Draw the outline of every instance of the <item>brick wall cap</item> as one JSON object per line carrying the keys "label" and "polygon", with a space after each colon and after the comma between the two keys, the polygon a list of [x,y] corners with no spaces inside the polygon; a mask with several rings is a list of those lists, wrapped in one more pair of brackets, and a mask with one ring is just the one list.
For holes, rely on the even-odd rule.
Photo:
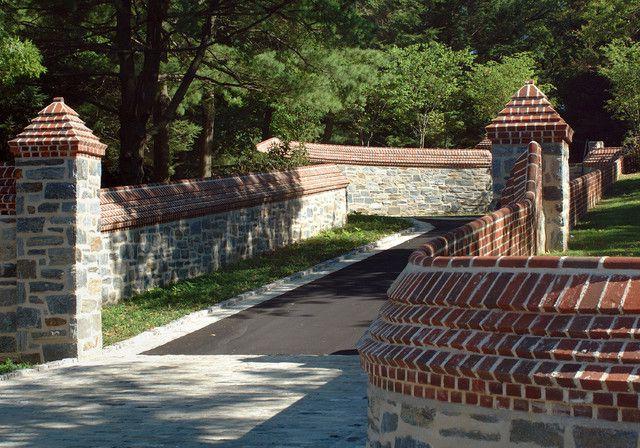
{"label": "brick wall cap", "polygon": [[[307,142],[303,143],[292,141],[289,146],[296,147],[303,145],[308,154],[309,159],[314,162],[352,165],[415,167],[452,168],[487,168],[491,166],[491,153],[485,147],[460,149],[448,148],[409,148],[387,147],[371,147],[331,144],[311,143]],[[281,143],[278,138],[271,138],[255,145],[258,151],[267,152],[272,145]]]}
{"label": "brick wall cap", "polygon": [[495,144],[525,144],[534,139],[544,142],[562,142],[571,143],[573,136],[573,131],[552,106],[545,94],[530,80],[514,94],[512,98],[486,128],[488,138]]}
{"label": "brick wall cap", "polygon": [[65,104],[63,97],[56,97],[51,104],[42,109],[26,128],[13,139],[8,142],[12,154],[17,157],[50,157],[73,156],[77,154],[84,154],[99,157],[104,156],[106,148],[79,117],[77,112]]}

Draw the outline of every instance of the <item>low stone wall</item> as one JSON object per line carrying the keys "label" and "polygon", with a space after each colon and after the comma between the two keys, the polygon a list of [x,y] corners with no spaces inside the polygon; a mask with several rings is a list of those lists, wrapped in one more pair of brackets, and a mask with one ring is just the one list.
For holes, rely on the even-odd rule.
{"label": "low stone wall", "polygon": [[103,250],[101,254],[101,272],[103,279],[103,303],[115,303],[123,297],[155,287],[212,272],[225,264],[278,248],[315,235],[324,230],[345,225],[347,211],[345,187],[347,182],[335,166],[321,165],[286,172],[218,179],[180,182],[172,184],[105,190],[102,194],[103,216]]}
{"label": "low stone wall", "polygon": [[[399,216],[452,215],[481,214],[488,212],[493,199],[491,164],[491,153],[484,146],[472,149],[412,148],[372,147],[326,144],[291,142],[292,147],[303,145],[311,161],[317,163],[330,163],[338,165],[349,181],[347,193],[349,210],[364,213]],[[276,137],[257,144],[258,151],[268,152],[272,146],[282,144]]]}
{"label": "low stone wall", "polygon": [[7,215],[0,215],[0,359],[16,352],[17,348],[16,327],[17,296],[16,293],[16,223],[15,216]]}
{"label": "low stone wall", "polygon": [[341,169],[350,182],[348,189],[348,204],[351,211],[376,214],[399,216],[457,215],[485,213],[489,208],[492,199],[491,186],[491,173],[489,168],[390,167],[384,166],[340,165]]}
{"label": "low stone wall", "polygon": [[637,448],[639,439],[639,427],[635,422],[613,423],[601,420],[581,420],[561,415],[530,414],[522,411],[467,406],[479,400],[477,394],[471,390],[463,391],[454,397],[460,404],[446,402],[441,395],[425,399],[417,399],[410,396],[381,389],[371,385],[368,389],[369,402],[368,413],[368,448],[397,447],[428,447],[435,448],[497,446],[564,448],[598,448],[602,447]]}

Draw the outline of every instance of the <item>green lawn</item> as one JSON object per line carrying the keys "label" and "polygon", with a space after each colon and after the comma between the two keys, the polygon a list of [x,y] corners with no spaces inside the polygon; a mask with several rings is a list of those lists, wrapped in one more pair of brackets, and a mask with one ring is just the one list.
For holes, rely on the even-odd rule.
{"label": "green lawn", "polygon": [[8,373],[17,370],[32,367],[28,364],[24,363],[16,363],[10,359],[6,359],[5,361],[1,362],[0,363],[0,375]]}
{"label": "green lawn", "polygon": [[166,324],[178,318],[292,274],[376,240],[411,226],[411,222],[407,219],[353,214],[348,216],[348,224],[343,228],[326,231],[315,237],[281,249],[230,265],[216,272],[190,280],[180,282],[165,288],[157,288],[127,299],[116,305],[103,308],[103,333],[105,346],[131,337],[151,328]]}
{"label": "green lawn", "polygon": [[605,199],[587,214],[571,232],[568,255],[585,256],[640,256],[640,173],[622,176],[607,195]]}

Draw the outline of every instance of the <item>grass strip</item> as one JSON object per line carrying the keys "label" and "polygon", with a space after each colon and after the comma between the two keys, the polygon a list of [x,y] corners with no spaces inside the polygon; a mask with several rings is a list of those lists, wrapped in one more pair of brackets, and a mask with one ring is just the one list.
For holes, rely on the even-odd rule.
{"label": "grass strip", "polygon": [[569,251],[563,254],[573,256],[640,256],[640,172],[629,175],[622,176],[614,185],[603,200],[586,215],[571,232],[569,244]]}

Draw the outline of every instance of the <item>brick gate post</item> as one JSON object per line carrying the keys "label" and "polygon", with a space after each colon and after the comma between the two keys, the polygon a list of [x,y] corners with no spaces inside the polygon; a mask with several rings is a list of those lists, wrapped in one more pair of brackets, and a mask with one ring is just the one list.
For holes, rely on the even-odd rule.
{"label": "brick gate post", "polygon": [[55,98],[9,145],[22,175],[16,182],[16,249],[17,303],[16,317],[18,354],[24,359],[35,361],[48,361],[71,357],[82,357],[102,348],[101,323],[101,294],[102,282],[99,272],[99,254],[101,243],[99,224],[100,206],[101,159],[105,153],[106,145],[102,144],[84,124],[76,112],[65,104],[63,98]]}
{"label": "brick gate post", "polygon": [[570,225],[569,212],[570,200],[569,145],[572,141],[573,131],[554,109],[544,93],[539,90],[532,81],[528,81],[517,93],[486,129],[489,138],[492,142],[494,197],[498,199],[515,161],[525,152],[528,144],[532,141],[536,141],[542,146],[543,186],[543,208],[545,217],[546,251],[567,250]]}

